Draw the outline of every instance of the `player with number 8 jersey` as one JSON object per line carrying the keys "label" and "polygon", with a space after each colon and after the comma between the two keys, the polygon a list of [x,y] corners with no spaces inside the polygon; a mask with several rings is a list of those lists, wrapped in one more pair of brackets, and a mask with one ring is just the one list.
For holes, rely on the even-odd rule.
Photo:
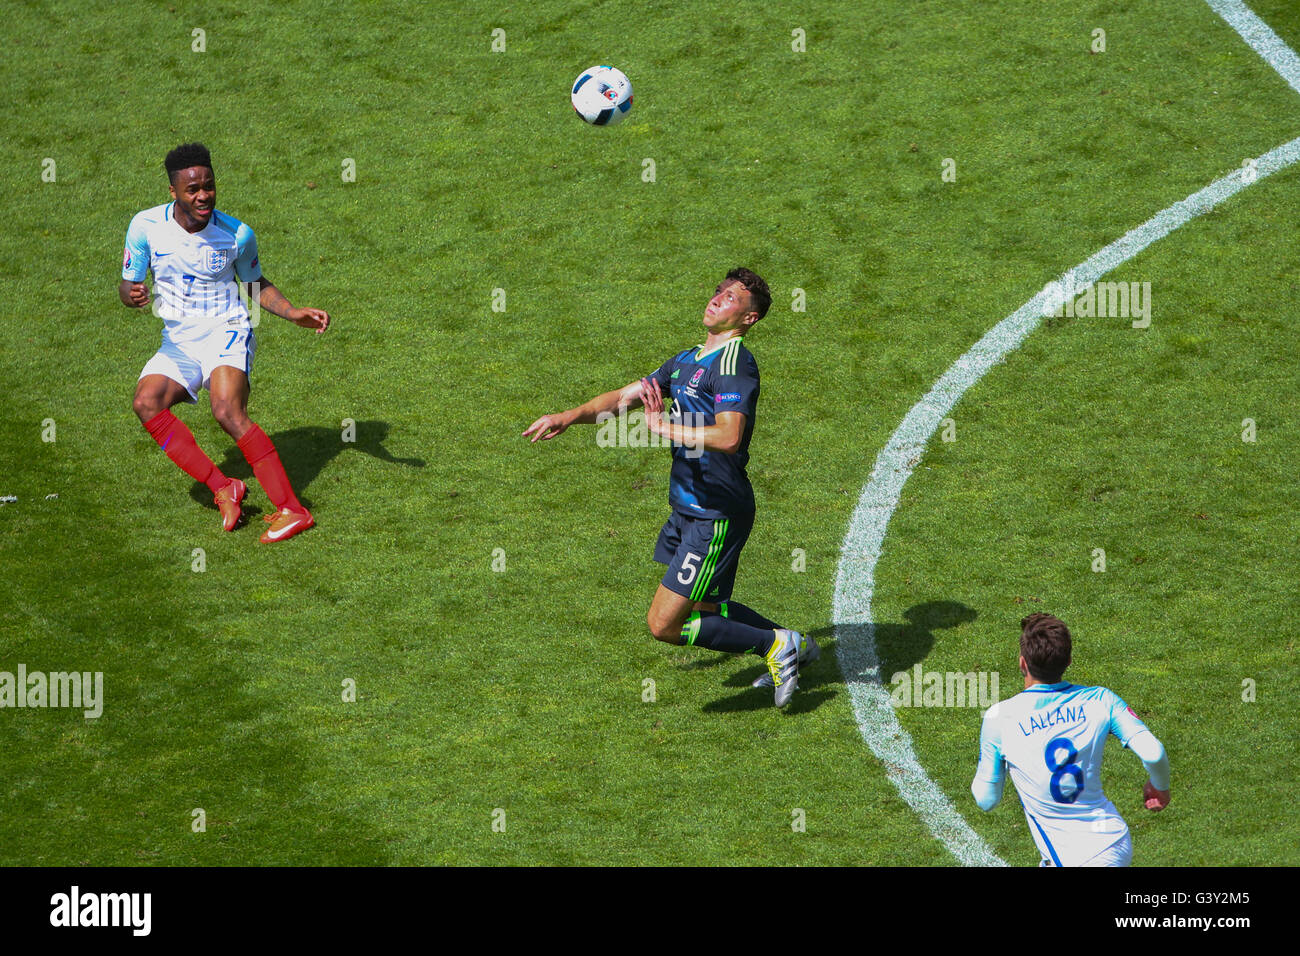
{"label": "player with number 8 jersey", "polygon": [[192,142],[173,149],[164,160],[172,201],[136,214],[128,228],[119,296],[124,305],[140,309],[151,302],[150,291],[144,280],[151,271],[156,314],[164,320],[161,347],[140,373],[132,407],[147,431],[176,465],[212,491],[226,531],[231,531],[241,522],[245,482],[225,476],[198,446],[190,429],[169,410],[179,402],[197,402],[199,390],[208,388],[213,417],[235,441],[276,509],[261,540],[268,543],[283,541],[314,525],[313,517],[296,497],[272,441],[246,414],[255,344],[253,322],[240,294],[242,287],[262,309],[319,333],[329,327],[330,317],[324,310],[294,307],[261,272],[255,235],[246,224],[215,209],[215,182],[210,155],[204,145]]}
{"label": "player with number 8 jersey", "polygon": [[1073,649],[1067,626],[1053,615],[1039,613],[1022,620],[1020,668],[1025,678],[1025,691],[988,709],[983,718],[978,771],[970,789],[981,809],[989,812],[1001,799],[1008,765],[1043,866],[1128,866],[1132,859],[1132,847],[1128,825],[1101,788],[1101,770],[1105,741],[1111,733],[1140,758],[1149,775],[1143,794],[1146,809],[1161,811],[1170,800],[1170,771],[1163,745],[1117,694],[1105,687],[1075,685],[1062,679]]}

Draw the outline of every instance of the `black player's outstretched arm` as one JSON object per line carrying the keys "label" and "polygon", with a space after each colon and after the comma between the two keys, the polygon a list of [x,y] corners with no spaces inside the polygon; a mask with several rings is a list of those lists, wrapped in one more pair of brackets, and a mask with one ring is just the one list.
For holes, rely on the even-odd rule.
{"label": "black player's outstretched arm", "polygon": [[294,306],[268,278],[264,278],[245,284],[245,290],[250,300],[255,300],[260,308],[302,327],[313,329],[318,333],[325,331],[330,323],[330,316],[326,311],[309,307],[299,308]]}

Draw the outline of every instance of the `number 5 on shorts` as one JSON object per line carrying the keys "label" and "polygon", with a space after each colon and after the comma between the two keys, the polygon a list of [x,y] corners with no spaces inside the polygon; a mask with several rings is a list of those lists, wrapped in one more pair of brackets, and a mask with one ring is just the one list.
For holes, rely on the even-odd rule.
{"label": "number 5 on shorts", "polygon": [[694,580],[699,569],[697,564],[691,563],[700,561],[701,556],[689,551],[682,561],[682,568],[677,577],[678,581],[684,585],[689,585]]}

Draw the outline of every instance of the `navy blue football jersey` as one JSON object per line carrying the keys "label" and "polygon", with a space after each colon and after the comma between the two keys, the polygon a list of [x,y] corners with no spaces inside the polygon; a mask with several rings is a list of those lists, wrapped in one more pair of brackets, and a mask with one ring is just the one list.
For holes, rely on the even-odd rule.
{"label": "navy blue football jersey", "polygon": [[755,359],[738,336],[705,354],[701,345],[683,352],[666,361],[651,377],[665,397],[671,396],[670,421],[690,427],[714,425],[719,412],[740,412],[746,416],[742,442],[734,455],[675,444],[670,481],[670,503],[674,510],[692,517],[716,519],[753,513],[755,506],[753,491],[746,471],[759,391],[759,373]]}

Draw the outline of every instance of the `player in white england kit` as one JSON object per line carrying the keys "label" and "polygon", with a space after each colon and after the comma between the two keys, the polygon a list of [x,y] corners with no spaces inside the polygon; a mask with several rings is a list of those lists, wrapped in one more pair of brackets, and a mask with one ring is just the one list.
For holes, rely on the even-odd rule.
{"label": "player in white england kit", "polygon": [[989,812],[1001,799],[1008,765],[1043,866],[1126,866],[1131,863],[1132,848],[1128,826],[1100,787],[1104,742],[1111,733],[1140,758],[1149,775],[1143,793],[1146,808],[1155,812],[1164,808],[1170,800],[1170,770],[1164,747],[1120,697],[1107,688],[1076,686],[1061,679],[1071,660],[1071,639],[1067,626],[1050,614],[1033,614],[1022,621],[1020,668],[1025,678],[1025,691],[985,712],[981,734],[979,767],[970,788],[980,808]]}
{"label": "player in white england kit", "polygon": [[329,314],[320,309],[295,307],[262,275],[254,233],[246,224],[215,209],[215,182],[208,149],[197,143],[181,145],[167,155],[165,163],[172,201],[136,214],[128,228],[119,296],[127,307],[145,307],[151,298],[144,279],[152,271],[156,314],[165,321],[161,347],[140,373],[132,407],[146,428],[176,465],[212,490],[226,531],[234,530],[241,518],[245,483],[225,476],[198,446],[191,431],[169,409],[181,401],[197,402],[199,389],[208,388],[214,418],[237,443],[276,509],[262,542],[282,541],[314,525],[314,518],[297,499],[270,438],[246,415],[255,342],[254,330],[240,292],[244,284],[263,310],[320,333],[330,326]]}

